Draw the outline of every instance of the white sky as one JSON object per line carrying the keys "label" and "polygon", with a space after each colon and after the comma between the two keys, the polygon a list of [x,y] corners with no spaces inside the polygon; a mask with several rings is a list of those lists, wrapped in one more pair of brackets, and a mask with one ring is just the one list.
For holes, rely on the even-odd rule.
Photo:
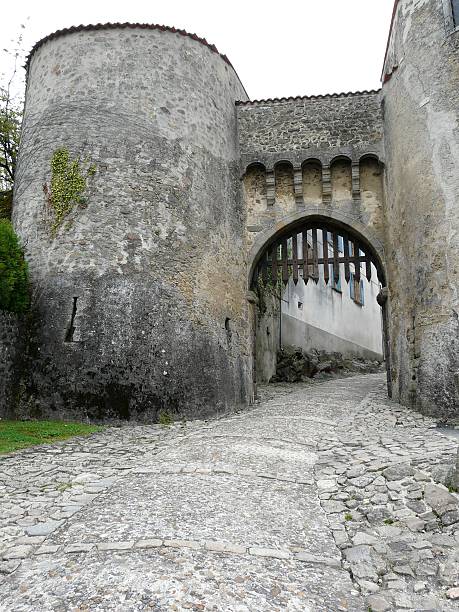
{"label": "white sky", "polygon": [[[316,94],[379,88],[379,82],[394,0],[292,0],[288,1],[252,0],[130,0],[77,0],[73,2],[46,0],[10,0],[3,11],[0,26],[0,49],[12,47],[11,39],[17,38],[21,24],[29,17],[24,34],[24,45],[27,53],[35,42],[55,30],[79,24],[120,21],[157,23],[181,28],[205,38],[228,56],[239,75],[251,99]],[[10,68],[7,57],[3,52],[0,56],[0,73],[8,72]]]}

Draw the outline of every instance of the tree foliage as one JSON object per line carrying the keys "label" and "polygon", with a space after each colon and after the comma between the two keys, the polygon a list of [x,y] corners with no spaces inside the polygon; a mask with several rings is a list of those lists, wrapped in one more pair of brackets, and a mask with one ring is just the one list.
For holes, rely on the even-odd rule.
{"label": "tree foliage", "polygon": [[21,313],[27,310],[29,303],[28,278],[28,269],[23,252],[19,245],[18,239],[9,220],[5,219],[0,219],[0,309],[16,313]]}
{"label": "tree foliage", "polygon": [[[10,218],[11,212],[14,181],[19,145],[23,103],[23,82],[18,77],[18,66],[23,54],[22,44],[23,36],[21,32],[15,41],[13,39],[11,49],[3,49],[2,51],[5,56],[5,64],[12,66],[9,75],[1,74],[0,79],[0,218]],[[21,25],[22,30],[25,26]]]}
{"label": "tree foliage", "polygon": [[9,99],[6,91],[2,87],[0,90],[0,217],[4,217],[9,218],[11,214],[12,198],[19,142],[20,131],[22,116],[22,111]]}

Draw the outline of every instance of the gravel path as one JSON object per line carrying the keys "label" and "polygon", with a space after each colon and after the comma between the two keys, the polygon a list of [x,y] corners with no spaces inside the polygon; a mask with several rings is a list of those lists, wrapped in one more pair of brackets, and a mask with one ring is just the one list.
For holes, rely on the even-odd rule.
{"label": "gravel path", "polygon": [[123,426],[55,445],[21,451],[0,459],[0,611],[55,611],[220,610],[231,611],[286,610],[316,611],[457,610],[459,595],[459,526],[458,497],[438,483],[457,451],[457,441],[436,431],[434,422],[385,399],[383,376],[377,374],[304,385],[272,386],[261,391],[264,399],[254,407],[233,416],[207,422],[197,421],[165,428],[158,426]]}

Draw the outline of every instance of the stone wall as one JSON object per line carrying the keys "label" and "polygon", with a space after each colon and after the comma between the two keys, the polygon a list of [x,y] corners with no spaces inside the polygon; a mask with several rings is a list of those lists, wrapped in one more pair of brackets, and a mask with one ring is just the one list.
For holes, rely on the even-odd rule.
{"label": "stone wall", "polygon": [[[182,33],[137,27],[85,28],[53,37],[34,51],[29,66],[25,113],[12,219],[25,247],[33,288],[39,350],[30,385],[35,395],[37,414],[52,416],[154,420],[160,411],[193,416],[223,411],[247,402],[250,392],[250,347],[246,293],[244,214],[240,192],[235,100],[246,96],[234,70],[215,50]],[[42,184],[50,182],[50,160],[57,147],[67,147],[71,156],[92,161],[97,170],[88,183],[85,206],[76,208],[53,238]]]}
{"label": "stone wall", "polygon": [[362,274],[361,282],[363,297],[363,304],[354,301],[350,294],[350,286],[345,280],[344,264],[340,264],[340,284],[337,291],[332,283],[324,283],[323,267],[319,267],[319,279],[317,284],[312,281],[305,284],[302,278],[295,284],[291,278],[283,291],[282,302],[282,327],[281,332],[282,346],[299,347],[307,351],[314,349],[324,350],[328,352],[340,352],[347,357],[357,356],[372,359],[382,359],[382,350],[381,309],[376,300],[379,290],[376,269],[372,265],[372,280],[370,281]]}
{"label": "stone wall", "polygon": [[387,255],[390,296],[391,344],[393,389],[395,398],[424,412],[452,421],[459,419],[459,238],[458,198],[459,194],[459,136],[458,119],[459,97],[459,32],[451,30],[449,18],[450,3],[439,0],[424,1],[402,0],[397,5],[384,72],[383,98],[386,159],[386,183]]}
{"label": "stone wall", "polygon": [[[238,104],[238,126],[241,145],[244,201],[247,212],[247,243],[250,248],[249,263],[254,262],[274,235],[311,216],[331,219],[344,228],[364,236],[376,250],[384,265],[385,261],[384,245],[385,235],[384,217],[382,116],[378,91],[358,94],[329,96],[284,100],[272,100]],[[258,320],[257,341],[257,380],[269,380],[275,370],[275,347],[272,340],[278,335],[278,322],[270,311]],[[306,329],[304,325],[300,328],[304,334]]]}
{"label": "stone wall", "polygon": [[8,418],[14,415],[15,404],[18,397],[18,387],[21,375],[23,345],[22,347],[22,323],[21,318],[17,315],[0,310],[0,418]]}
{"label": "stone wall", "polygon": [[[277,153],[298,153],[307,152],[308,157],[315,157],[314,152],[325,152],[333,157],[336,150],[359,151],[371,150],[381,152],[383,127],[379,103],[379,92],[361,92],[363,93],[308,97],[294,99],[239,103],[238,108],[238,120],[241,151],[244,160],[259,156],[261,162]],[[290,155],[285,158],[294,161]]]}
{"label": "stone wall", "polygon": [[262,304],[257,305],[256,349],[256,375],[257,383],[267,383],[276,374],[277,356],[277,352],[281,348],[280,325],[280,299],[276,292],[264,289],[262,300]]}
{"label": "stone wall", "polygon": [[250,260],[257,256],[257,247],[281,228],[303,217],[317,215],[336,220],[359,232],[365,231],[368,238],[384,259],[385,226],[384,213],[383,168],[384,157],[383,126],[379,92],[363,92],[354,94],[346,94],[284,100],[273,100],[239,103],[237,107],[245,206],[247,210],[247,243],[251,249]]}

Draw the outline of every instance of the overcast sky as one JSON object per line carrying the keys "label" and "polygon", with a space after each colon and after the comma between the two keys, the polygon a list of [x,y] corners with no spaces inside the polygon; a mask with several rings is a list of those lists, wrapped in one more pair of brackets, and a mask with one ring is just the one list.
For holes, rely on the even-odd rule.
{"label": "overcast sky", "polygon": [[[12,48],[10,40],[16,37],[21,25],[29,17],[24,34],[24,44],[27,51],[41,38],[58,29],[80,24],[121,21],[158,23],[181,28],[205,38],[228,56],[239,75],[251,99],[328,93],[378,88],[384,54],[394,0],[276,0],[228,0],[224,1],[194,0],[79,0],[72,2],[45,0],[9,0],[0,23],[0,47]],[[0,73],[10,69],[4,53],[0,59]]]}

